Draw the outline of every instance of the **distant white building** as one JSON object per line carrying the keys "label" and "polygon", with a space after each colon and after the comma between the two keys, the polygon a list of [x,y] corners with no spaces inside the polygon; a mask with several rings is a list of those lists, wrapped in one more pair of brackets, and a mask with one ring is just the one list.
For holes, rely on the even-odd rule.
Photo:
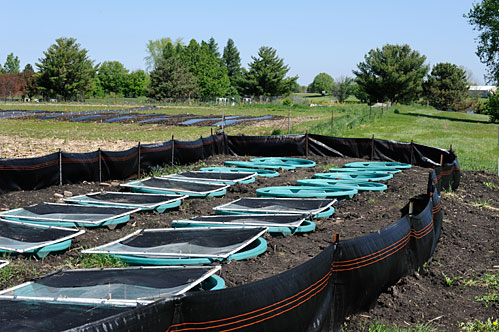
{"label": "distant white building", "polygon": [[487,98],[491,94],[496,93],[498,87],[494,86],[469,86],[469,94],[476,97]]}

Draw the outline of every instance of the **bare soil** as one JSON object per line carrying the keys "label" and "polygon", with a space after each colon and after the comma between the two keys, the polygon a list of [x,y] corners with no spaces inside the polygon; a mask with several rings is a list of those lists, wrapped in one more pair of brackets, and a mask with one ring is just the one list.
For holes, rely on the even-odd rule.
{"label": "bare soil", "polygon": [[[480,172],[463,172],[459,189],[455,192],[442,194],[442,206],[444,218],[441,238],[433,257],[422,270],[404,278],[380,295],[377,306],[370,311],[349,317],[345,323],[345,331],[363,331],[374,320],[405,327],[426,323],[439,330],[459,331],[458,323],[477,319],[498,318],[498,302],[491,302],[488,307],[474,298],[487,294],[485,286],[479,282],[469,285],[466,281],[479,279],[486,273],[498,273],[499,267],[497,219],[499,221],[499,179],[496,175]],[[221,276],[225,279],[228,288],[271,276],[296,266],[313,257],[332,242],[332,235],[337,232],[345,239],[361,236],[378,230],[399,219],[401,215],[400,209],[414,196],[425,192],[429,169],[414,167],[398,174],[388,181],[388,191],[380,193],[368,192],[357,195],[353,199],[340,202],[334,215],[325,219],[314,220],[317,224],[317,231],[308,234],[288,236],[265,236],[268,241],[268,249],[262,256],[242,261],[223,263]],[[136,213],[128,223],[114,230],[103,228],[86,230],[85,234],[75,239],[70,250],[53,254],[41,260],[24,256],[8,257],[13,266],[22,266],[11,279],[0,284],[0,288],[8,287],[61,268],[78,267],[81,258],[80,249],[97,246],[119,238],[140,228],[157,228],[170,226],[172,220],[213,213],[212,207],[243,197],[254,197],[256,188],[277,185],[294,185],[297,179],[311,178],[314,173],[327,171],[333,165],[339,166],[358,159],[311,157],[318,165],[312,169],[299,169],[295,171],[281,171],[281,176],[274,178],[259,178],[252,184],[232,186],[224,198],[188,199],[177,209],[163,214],[151,213]],[[119,190],[118,186],[106,187],[93,182],[83,184],[56,186],[36,191],[14,192],[0,195],[0,209],[11,209],[41,202],[53,202],[58,200],[53,194],[69,191],[74,195],[103,190]],[[216,156],[203,161],[203,165],[221,165],[225,159],[242,159],[231,156]],[[444,275],[458,278],[451,287],[446,284]]]}

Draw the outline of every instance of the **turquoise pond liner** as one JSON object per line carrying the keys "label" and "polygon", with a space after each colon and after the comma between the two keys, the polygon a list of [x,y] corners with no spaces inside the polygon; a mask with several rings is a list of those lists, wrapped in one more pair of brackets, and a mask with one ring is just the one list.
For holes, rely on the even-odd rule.
{"label": "turquoise pond liner", "polygon": [[34,254],[40,258],[44,258],[50,253],[56,251],[60,251],[68,249],[71,245],[73,238],[85,233],[85,230],[77,230],[73,228],[51,227],[43,225],[37,225],[15,221],[4,220],[0,219],[0,253],[11,254],[15,255],[20,254]]}
{"label": "turquoise pond liner", "polygon": [[387,189],[387,185],[382,183],[374,182],[358,182],[354,181],[350,182],[347,180],[340,180],[318,179],[303,179],[301,180],[297,180],[297,185],[308,186],[350,186],[358,190],[358,192],[373,191],[384,191]]}
{"label": "turquoise pond liner", "polygon": [[[297,227],[275,226],[265,226],[268,227],[267,233],[280,233],[284,235],[299,233],[306,233],[315,231],[317,225],[313,222],[308,220],[304,220],[301,225]],[[192,221],[188,222],[176,221],[172,221],[172,227],[176,228],[189,227],[214,227],[212,226],[222,227],[245,226],[244,224],[238,224],[232,223],[223,225],[223,224],[204,223],[200,222]]]}
{"label": "turquoise pond liner", "polygon": [[118,224],[122,224],[128,222],[131,214],[139,211],[139,209],[133,209],[121,207],[109,207],[90,205],[79,205],[55,203],[40,203],[23,208],[19,208],[6,211],[0,213],[0,217],[7,220],[18,221],[38,225],[68,227],[97,227],[106,226],[113,230]]}
{"label": "turquoise pond liner", "polygon": [[291,166],[298,168],[305,167],[315,167],[317,164],[313,161],[305,159],[296,158],[274,157],[265,157],[261,158],[254,158],[249,160],[252,162],[264,164]]}
{"label": "turquoise pond liner", "polygon": [[212,291],[217,290],[224,289],[226,284],[224,279],[217,275],[211,275],[210,277],[205,280],[201,283],[201,287],[206,291]]}
{"label": "turquoise pond liner", "polygon": [[[56,243],[44,246],[40,248],[32,249],[33,250],[24,251],[23,254],[33,254],[40,258],[44,258],[45,257],[52,252],[56,251],[60,251],[68,249],[71,245],[72,242],[71,239],[70,239]],[[8,250],[4,249],[0,249],[0,253],[16,254],[14,253],[17,253],[10,250]]]}
{"label": "turquoise pond liner", "polygon": [[219,215],[245,215],[264,214],[268,215],[277,214],[291,214],[304,215],[313,218],[327,218],[334,214],[335,210],[333,205],[337,203],[337,199],[321,199],[277,198],[259,198],[255,197],[249,198],[247,197],[234,200],[234,201],[217,206],[212,209]]}
{"label": "turquoise pond liner", "polygon": [[329,172],[343,172],[347,173],[368,172],[383,172],[387,173],[396,174],[402,172],[402,171],[403,170],[389,167],[349,167],[347,168],[333,168],[329,169]]}
{"label": "turquoise pond liner", "polygon": [[155,211],[159,213],[162,213],[167,210],[176,208],[181,205],[183,199],[187,198],[187,195],[175,195],[176,197],[165,195],[164,201],[159,201],[155,203],[138,203],[98,199],[92,197],[93,195],[97,197],[102,194],[128,197],[149,196],[161,196],[157,194],[133,193],[117,192],[101,192],[96,193],[91,193],[83,195],[75,196],[63,199],[66,202],[83,205],[94,205],[112,207],[117,207],[136,208],[141,210],[139,211]]}
{"label": "turquoise pond liner", "polygon": [[284,165],[259,163],[247,161],[226,161],[223,163],[227,166],[233,166],[247,168],[268,169],[279,170],[277,169],[292,170],[296,169],[296,166],[288,165]]}
{"label": "turquoise pond liner", "polygon": [[275,187],[270,187],[260,188],[256,190],[257,197],[278,197],[301,198],[335,198],[339,200],[346,199],[350,199],[358,193],[358,190],[350,186],[333,186],[329,187],[311,186],[279,186]]}
{"label": "turquoise pond liner", "polygon": [[276,177],[280,175],[277,171],[261,169],[242,168],[236,167],[204,167],[199,169],[202,171],[213,172],[226,172],[245,173],[249,172],[252,173],[256,173],[256,176],[267,177]]}
{"label": "turquoise pond liner", "polygon": [[211,264],[215,262],[237,260],[242,260],[258,256],[266,251],[267,247],[267,242],[263,237],[258,237],[257,239],[239,251],[229,256],[225,259],[212,257],[203,257],[181,258],[180,257],[168,258],[151,255],[152,256],[137,255],[111,254],[110,256],[116,257],[130,264],[139,265],[198,265]]}
{"label": "turquoise pond liner", "polygon": [[327,173],[318,173],[314,174],[314,178],[326,179],[347,180],[354,180],[371,181],[375,182],[380,181],[386,181],[393,178],[393,174],[386,173],[364,172],[360,172],[356,174],[350,173],[332,172]]}
{"label": "turquoise pond liner", "polygon": [[164,175],[160,178],[175,179],[186,181],[197,182],[220,183],[228,185],[234,185],[238,183],[246,184],[255,182],[256,173],[248,172],[244,173],[226,172],[215,172],[193,171],[176,174]]}
{"label": "turquoise pond liner", "polygon": [[127,215],[108,219],[99,223],[94,223],[82,221],[51,221],[47,220],[31,219],[28,217],[21,217],[23,216],[16,217],[5,215],[1,217],[8,220],[18,221],[38,225],[52,226],[69,227],[84,227],[89,228],[98,227],[102,227],[106,226],[110,229],[114,229],[117,225],[127,223],[130,219],[130,215]]}
{"label": "turquoise pond liner", "polygon": [[366,168],[373,167],[391,167],[399,169],[407,169],[412,167],[412,165],[411,164],[395,162],[384,162],[378,161],[376,162],[355,162],[349,163],[344,165],[344,167],[359,167],[357,168],[364,167],[368,167]]}
{"label": "turquoise pond liner", "polygon": [[215,189],[203,191],[195,191],[187,189],[177,188],[172,187],[170,188],[158,186],[149,186],[142,183],[152,179],[162,181],[160,180],[168,181],[172,182],[172,181],[176,182],[181,185],[196,184],[210,186],[217,186],[218,184],[203,182],[202,183],[198,182],[179,180],[175,180],[163,178],[152,177],[141,180],[137,180],[129,182],[125,184],[121,184],[122,187],[129,188],[134,192],[138,192],[160,194],[165,194],[186,195],[190,197],[198,197],[202,198],[207,197],[217,197],[226,195],[226,190],[229,186],[228,185],[220,184],[218,189]]}

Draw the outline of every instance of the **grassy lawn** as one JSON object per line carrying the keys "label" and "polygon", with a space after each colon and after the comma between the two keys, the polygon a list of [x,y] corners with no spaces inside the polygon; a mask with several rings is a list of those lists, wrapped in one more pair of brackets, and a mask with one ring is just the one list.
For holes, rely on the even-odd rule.
{"label": "grassy lawn", "polygon": [[[373,135],[377,138],[408,142],[412,140],[416,143],[448,149],[452,146],[457,155],[461,167],[465,170],[482,170],[497,173],[498,147],[498,126],[488,122],[488,116],[484,115],[438,111],[423,107],[395,106],[388,111],[384,111],[384,115],[372,121],[367,121],[351,128],[341,128],[334,132],[335,136],[350,137],[360,137],[367,138]],[[327,135],[331,133],[330,124],[326,126],[328,130],[320,130],[321,126],[317,128],[320,134]]]}

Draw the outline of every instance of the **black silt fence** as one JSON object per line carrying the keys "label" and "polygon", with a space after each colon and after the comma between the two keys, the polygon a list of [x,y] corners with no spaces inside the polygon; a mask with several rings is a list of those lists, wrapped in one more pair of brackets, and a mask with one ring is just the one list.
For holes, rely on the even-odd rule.
{"label": "black silt fence", "polygon": [[429,179],[428,192],[414,198],[401,210],[402,218],[378,232],[354,239],[332,243],[314,258],[292,269],[272,277],[244,285],[216,291],[194,293],[155,303],[84,326],[81,331],[185,331],[243,331],[247,332],[258,331],[311,331],[316,332],[339,331],[346,316],[371,308],[382,291],[394,284],[402,277],[422,266],[432,255],[440,235],[442,216],[439,199],[435,184],[436,176],[433,171]]}
{"label": "black silt fence", "polygon": [[17,190],[26,190],[39,189],[57,184],[93,181],[132,179],[156,167],[174,164],[180,165],[195,162],[217,154],[224,154],[258,156],[300,156],[311,155],[360,158],[376,160],[405,162],[424,167],[431,167],[435,169],[439,181],[437,190],[457,189],[460,179],[460,172],[456,155],[451,151],[417,144],[365,138],[342,138],[314,135],[248,136],[228,136],[220,134],[192,141],[172,140],[164,143],[140,145],[124,151],[98,151],[86,153],[74,153],[60,152],[37,158],[19,159],[0,159],[0,193]]}

